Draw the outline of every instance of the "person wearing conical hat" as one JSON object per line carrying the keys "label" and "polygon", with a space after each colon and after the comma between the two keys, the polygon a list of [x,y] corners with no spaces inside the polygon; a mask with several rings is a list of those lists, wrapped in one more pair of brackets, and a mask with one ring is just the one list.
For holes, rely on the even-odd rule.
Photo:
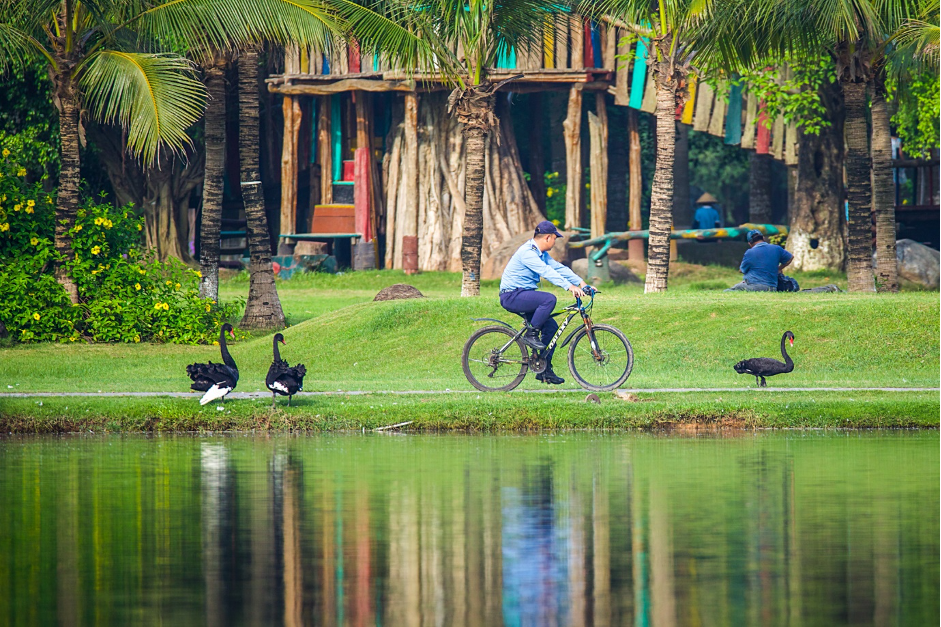
{"label": "person wearing conical hat", "polygon": [[720,227],[722,223],[720,214],[714,206],[718,201],[714,196],[707,192],[701,195],[696,202],[697,208],[694,215],[693,224],[693,229],[711,229]]}

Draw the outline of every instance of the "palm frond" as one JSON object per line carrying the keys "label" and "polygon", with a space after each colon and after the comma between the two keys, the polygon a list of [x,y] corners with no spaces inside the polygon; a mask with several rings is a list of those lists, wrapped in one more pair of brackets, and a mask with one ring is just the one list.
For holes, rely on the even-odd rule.
{"label": "palm frond", "polygon": [[52,60],[48,53],[38,41],[27,33],[10,24],[0,22],[0,73],[5,72],[12,67],[20,67],[39,54],[43,55],[51,62]]}
{"label": "palm frond", "polygon": [[[910,57],[915,61],[928,67],[937,70],[939,62],[939,45],[941,45],[941,29],[938,24],[940,4],[938,0],[928,0],[920,12],[918,19],[910,19],[904,20],[892,38],[898,46],[900,56]],[[933,23],[929,20],[934,19]]]}
{"label": "palm frond", "polygon": [[127,145],[129,150],[149,164],[156,162],[162,150],[181,151],[191,141],[185,130],[198,120],[205,109],[206,93],[203,84],[194,76],[193,67],[187,60],[177,55],[167,54],[132,53],[111,50],[94,53],[81,69],[80,83],[90,110],[97,120],[108,123],[118,123],[127,130]]}

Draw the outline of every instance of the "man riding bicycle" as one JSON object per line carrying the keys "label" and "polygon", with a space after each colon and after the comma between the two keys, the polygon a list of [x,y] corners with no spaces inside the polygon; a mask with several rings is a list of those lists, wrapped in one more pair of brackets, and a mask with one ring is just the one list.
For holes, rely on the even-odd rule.
{"label": "man riding bicycle", "polygon": [[[556,305],[556,296],[550,293],[536,291],[541,278],[569,291],[577,298],[582,298],[586,295],[582,288],[591,289],[585,282],[567,267],[553,259],[548,252],[553,246],[557,238],[563,237],[551,221],[543,221],[535,229],[534,237],[521,246],[513,255],[503,272],[500,288],[500,301],[503,308],[512,313],[523,315],[532,327],[520,338],[524,343],[534,349],[542,351],[558,329],[558,324],[551,315]],[[565,381],[552,371],[552,362],[554,347],[545,356],[547,367],[545,371],[535,376],[537,380],[550,384],[561,384]],[[541,342],[536,330],[541,331]]]}

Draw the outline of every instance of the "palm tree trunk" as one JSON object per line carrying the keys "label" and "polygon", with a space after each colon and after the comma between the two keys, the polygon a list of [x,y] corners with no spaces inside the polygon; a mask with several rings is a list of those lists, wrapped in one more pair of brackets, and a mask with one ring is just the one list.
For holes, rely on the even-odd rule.
{"label": "palm tree trunk", "polygon": [[238,63],[239,79],[239,144],[241,189],[247,221],[248,242],[250,251],[250,282],[248,299],[240,327],[270,330],[284,328],[285,320],[274,279],[271,258],[271,251],[258,156],[260,151],[259,134],[258,52],[249,48],[243,51]]}
{"label": "palm tree trunk", "polygon": [[57,280],[67,292],[72,303],[78,304],[78,294],[77,287],[71,277],[67,266],[74,258],[71,230],[74,226],[79,203],[80,170],[79,105],[75,88],[70,74],[65,74],[57,77],[56,83],[60,104],[60,149],[61,167],[59,176],[55,217],[55,249],[62,257],[62,261],[56,266],[55,275]]}
{"label": "palm tree trunk", "polygon": [[885,97],[885,85],[881,76],[877,76],[873,86],[871,107],[872,127],[872,173],[873,207],[876,219],[876,247],[877,287],[879,292],[898,292],[895,210],[894,205],[894,187],[891,163],[891,137],[889,125],[889,117]]}
{"label": "palm tree trunk", "polygon": [[768,154],[758,154],[752,151],[749,156],[750,168],[749,193],[749,221],[758,224],[770,224],[772,219],[771,196],[771,162],[772,156]]}
{"label": "palm tree trunk", "polygon": [[669,237],[672,224],[675,142],[675,80],[662,78],[659,71],[656,75],[657,83],[657,106],[656,110],[657,126],[657,155],[655,172],[652,187],[649,231],[648,262],[645,286],[645,293],[667,291],[670,252]]}
{"label": "palm tree trunk", "polygon": [[480,272],[483,234],[483,202],[486,170],[485,159],[487,136],[495,126],[495,108],[494,85],[484,85],[464,89],[456,88],[449,97],[448,108],[464,126],[466,160],[465,207],[461,253],[463,275],[462,282],[462,296],[478,296],[480,292]]}
{"label": "palm tree trunk", "polygon": [[850,292],[874,291],[872,255],[871,213],[872,207],[870,163],[866,114],[866,83],[848,82],[842,84],[846,111],[845,132],[847,151],[846,159],[847,193],[849,203],[848,222],[848,254],[847,275]]}
{"label": "palm tree trunk", "polygon": [[200,268],[202,276],[200,287],[200,297],[214,301],[218,301],[218,293],[221,222],[226,141],[225,120],[226,116],[224,71],[221,64],[214,64],[205,68],[205,81],[209,98],[205,118],[204,132],[206,156],[205,161],[202,212],[200,227]]}
{"label": "palm tree trunk", "polygon": [[466,177],[465,200],[466,209],[464,218],[461,254],[463,275],[462,282],[462,296],[480,296],[480,270],[483,228],[483,218],[482,214],[485,177],[486,130],[473,126],[465,129],[466,151]]}

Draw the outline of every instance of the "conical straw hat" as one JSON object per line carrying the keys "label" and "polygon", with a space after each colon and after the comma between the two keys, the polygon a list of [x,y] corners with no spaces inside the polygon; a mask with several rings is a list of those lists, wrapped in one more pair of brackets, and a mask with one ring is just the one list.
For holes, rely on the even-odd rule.
{"label": "conical straw hat", "polygon": [[701,195],[696,202],[699,204],[710,203],[714,203],[718,202],[714,196],[707,192]]}

